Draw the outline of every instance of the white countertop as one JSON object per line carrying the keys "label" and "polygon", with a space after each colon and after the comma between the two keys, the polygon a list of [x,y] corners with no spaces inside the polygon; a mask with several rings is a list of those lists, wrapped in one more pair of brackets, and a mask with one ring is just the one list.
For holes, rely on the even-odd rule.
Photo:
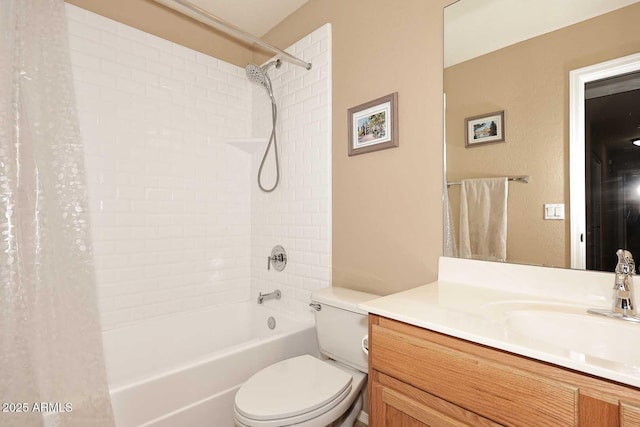
{"label": "white countertop", "polygon": [[[622,328],[629,328],[629,340],[621,345],[622,349],[633,347],[633,351],[618,361],[608,360],[606,355],[611,349],[598,354],[564,345],[554,345],[543,339],[538,339],[509,329],[505,324],[503,316],[510,308],[538,304],[550,307],[557,306],[583,316],[589,307],[607,307],[608,302],[603,301],[602,294],[610,294],[614,274],[593,274],[594,283],[585,283],[584,272],[576,272],[579,280],[575,283],[567,283],[565,271],[561,272],[562,284],[570,289],[574,286],[593,291],[568,301],[562,291],[559,298],[548,298],[542,290],[545,286],[531,277],[531,269],[543,269],[542,274],[547,276],[557,270],[540,267],[516,266],[518,275],[524,271],[531,283],[518,287],[514,283],[513,267],[500,267],[500,264],[490,263],[490,270],[506,269],[508,274],[496,274],[508,280],[493,277],[490,281],[492,288],[473,285],[445,280],[452,277],[442,268],[459,267],[460,262],[475,263],[479,261],[460,260],[444,266],[442,261],[439,281],[402,292],[379,298],[360,304],[360,308],[368,312],[459,338],[561,366],[640,388],[640,357],[636,358],[640,351],[636,337],[640,336],[640,325],[618,320],[602,318],[602,322],[620,322]],[[577,335],[592,348],[589,328],[580,328],[566,332]],[[481,272],[476,268],[477,264],[471,264],[469,277]],[[556,289],[558,285],[546,281],[550,289]],[[535,286],[536,292],[531,291],[527,286]],[[554,328],[563,328],[562,324],[554,324]],[[536,276],[537,272],[533,270],[532,275]],[[480,265],[480,270],[487,266]]]}

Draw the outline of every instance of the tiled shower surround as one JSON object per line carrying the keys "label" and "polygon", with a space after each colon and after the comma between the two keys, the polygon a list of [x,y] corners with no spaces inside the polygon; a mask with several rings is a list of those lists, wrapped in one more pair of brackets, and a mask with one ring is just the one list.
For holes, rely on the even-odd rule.
{"label": "tiled shower surround", "polygon": [[[252,199],[251,266],[252,297],[257,297],[258,292],[269,292],[281,288],[283,295],[282,304],[271,304],[275,308],[295,313],[299,317],[313,315],[308,306],[312,290],[330,286],[331,184],[331,123],[330,119],[331,97],[330,75],[331,71],[331,26],[327,23],[286,50],[296,56],[312,62],[312,70],[285,63],[269,72],[277,102],[279,122],[277,128],[281,173],[279,187],[272,193],[264,193],[258,188],[254,172],[251,184]],[[254,84],[252,89],[253,107],[253,135],[268,136],[271,130],[271,102],[264,88]],[[282,245],[288,253],[291,263],[281,272],[266,269],[266,259],[275,243]],[[274,177],[273,156],[269,156],[265,165],[263,186],[270,187]],[[262,143],[259,149],[254,151],[253,158],[254,171],[257,171],[263,154]]]}
{"label": "tiled shower surround", "polygon": [[[284,299],[265,303],[297,316],[311,316],[308,306],[310,291],[330,285],[330,87],[330,25],[325,25],[291,47],[290,51],[315,64],[311,71],[286,64],[270,73],[280,108],[278,129],[281,160],[281,185],[271,194],[259,192],[256,181],[257,170],[270,129],[270,105],[265,90],[247,81],[244,69],[67,4],[71,57],[86,162],[96,273],[103,330],[121,327],[148,319],[256,298],[258,292],[281,288]],[[283,273],[267,270],[266,258],[274,244],[282,244],[289,252],[289,264]]]}

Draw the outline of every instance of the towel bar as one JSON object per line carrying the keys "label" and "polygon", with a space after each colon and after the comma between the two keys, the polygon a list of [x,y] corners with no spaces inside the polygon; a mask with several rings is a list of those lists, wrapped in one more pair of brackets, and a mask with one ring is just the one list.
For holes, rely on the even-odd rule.
{"label": "towel bar", "polygon": [[[516,182],[529,183],[530,177],[528,176],[516,176],[512,177],[507,177],[507,180],[510,181]],[[461,181],[458,181],[454,182],[447,182],[447,187],[457,185],[461,185]]]}

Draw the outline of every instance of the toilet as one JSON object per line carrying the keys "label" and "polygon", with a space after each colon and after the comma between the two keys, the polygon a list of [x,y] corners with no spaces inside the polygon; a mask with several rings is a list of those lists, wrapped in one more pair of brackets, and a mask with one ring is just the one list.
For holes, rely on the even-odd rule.
{"label": "toilet", "polygon": [[362,407],[362,390],[367,381],[368,361],[365,351],[368,328],[367,313],[357,307],[359,303],[375,299],[377,295],[336,287],[319,290],[313,293],[311,305],[315,310],[317,336],[322,359],[307,355],[298,356],[281,361],[263,369],[254,375],[242,385],[235,396],[234,415],[236,426],[247,427],[265,427],[302,426],[307,427],[352,426]]}

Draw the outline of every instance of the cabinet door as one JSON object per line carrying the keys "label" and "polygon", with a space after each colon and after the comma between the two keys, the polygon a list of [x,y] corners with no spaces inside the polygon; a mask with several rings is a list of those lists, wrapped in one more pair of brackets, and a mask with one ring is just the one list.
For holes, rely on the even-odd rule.
{"label": "cabinet door", "polygon": [[626,403],[620,402],[620,427],[636,427],[640,426],[640,407],[636,406]]}
{"label": "cabinet door", "polygon": [[499,427],[499,425],[484,418],[405,384],[391,378],[382,378],[386,383],[394,385],[402,391],[374,382],[371,397],[372,407],[370,417],[371,427],[464,427],[477,426]]}
{"label": "cabinet door", "polygon": [[581,393],[579,399],[579,427],[620,427],[620,412],[618,402],[614,399],[608,399],[604,400],[602,396],[598,397],[588,396]]}

